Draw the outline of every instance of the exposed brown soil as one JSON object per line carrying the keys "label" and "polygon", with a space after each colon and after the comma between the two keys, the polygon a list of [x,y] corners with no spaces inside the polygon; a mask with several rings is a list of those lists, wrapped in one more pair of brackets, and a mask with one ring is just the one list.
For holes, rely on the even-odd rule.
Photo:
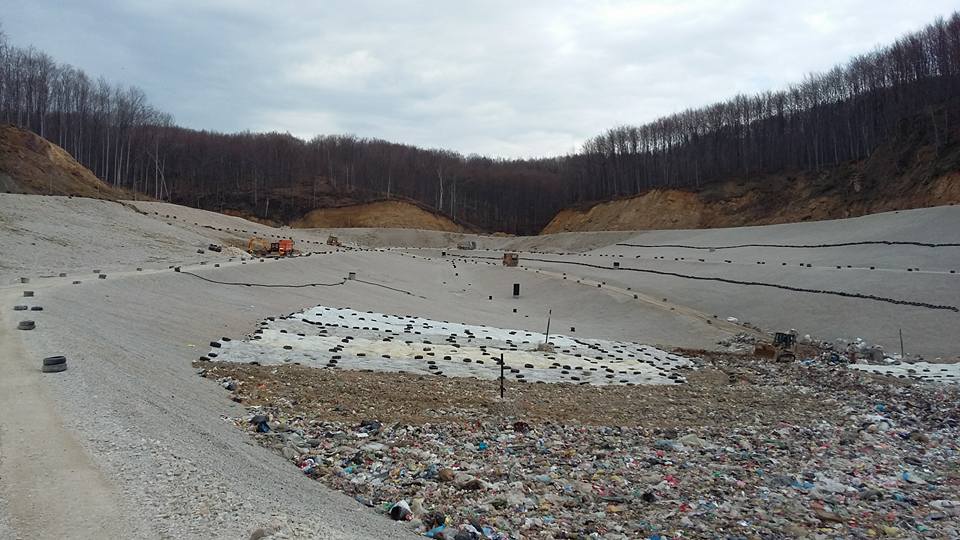
{"label": "exposed brown soil", "polygon": [[430,212],[408,202],[391,200],[331,208],[319,208],[311,211],[302,218],[293,222],[292,226],[298,228],[400,228],[434,230],[449,232],[463,232],[464,228],[444,216]]}
{"label": "exposed brown soil", "polygon": [[852,179],[847,191],[837,187],[820,195],[816,184],[805,178],[792,181],[782,180],[782,190],[772,189],[768,186],[747,187],[746,183],[727,183],[699,192],[675,190],[653,190],[637,197],[601,203],[586,209],[564,209],[543,229],[542,234],[577,231],[719,228],[847,218],[888,211],[960,203],[960,173],[950,173],[914,187],[874,196],[856,194],[857,179]]}
{"label": "exposed brown soil", "polygon": [[636,426],[665,428],[730,426],[743,418],[765,422],[797,421],[812,417],[827,418],[837,407],[795,386],[779,384],[774,380],[803,379],[802,368],[747,356],[708,353],[708,362],[703,369],[688,372],[686,384],[649,386],[604,386],[557,384],[506,383],[506,400],[499,400],[499,382],[464,378],[451,378],[391,373],[320,369],[296,365],[264,366],[215,362],[196,362],[194,366],[206,369],[208,378],[230,377],[242,382],[233,395],[245,405],[284,409],[292,418],[310,410],[327,421],[355,422],[374,417],[383,422],[468,424],[480,418],[501,417],[522,418],[529,422],[555,422],[565,424]]}
{"label": "exposed brown soil", "polygon": [[287,225],[298,228],[402,228],[460,232],[477,229],[468,224],[456,222],[448,216],[413,199],[395,196],[388,199],[378,192],[334,185],[322,177],[315,181],[299,182],[280,187],[267,187],[256,193],[249,191],[220,192],[197,196],[193,194],[173,191],[170,202],[187,206],[218,212],[271,226]]}
{"label": "exposed brown soil", "polygon": [[113,188],[100,180],[89,170],[76,161],[72,156],[60,147],[29,131],[10,125],[1,125],[0,130],[0,191],[11,193],[55,195],[67,195],[116,200],[117,199],[133,198],[126,191]]}
{"label": "exposed brown soil", "polygon": [[[867,160],[842,164],[819,171],[803,171],[792,174],[758,175],[709,184],[696,189],[653,189],[638,196],[561,210],[543,230],[542,234],[579,231],[719,228],[847,218],[888,211],[946,205],[960,203],[960,146],[956,142],[938,149],[907,134],[875,151]],[[951,140],[960,140],[960,132],[955,132]]]}

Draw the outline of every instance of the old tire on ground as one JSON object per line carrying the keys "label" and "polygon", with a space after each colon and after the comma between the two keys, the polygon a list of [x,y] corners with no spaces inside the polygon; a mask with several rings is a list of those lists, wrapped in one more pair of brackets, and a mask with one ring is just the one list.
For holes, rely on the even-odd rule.
{"label": "old tire on ground", "polygon": [[43,366],[51,366],[58,365],[66,363],[66,357],[62,355],[47,357],[43,359]]}
{"label": "old tire on ground", "polygon": [[63,363],[65,364],[61,364],[46,366],[42,366],[41,371],[44,373],[53,373],[65,371],[67,368],[67,364]]}

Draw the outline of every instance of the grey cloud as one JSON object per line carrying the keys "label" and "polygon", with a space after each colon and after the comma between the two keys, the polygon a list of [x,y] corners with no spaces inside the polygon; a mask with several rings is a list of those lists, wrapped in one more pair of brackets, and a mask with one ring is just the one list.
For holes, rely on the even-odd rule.
{"label": "grey cloud", "polygon": [[305,138],[317,134],[347,133],[457,151],[507,157],[549,155],[571,151],[585,139],[617,124],[638,123],[745,92],[778,88],[893,39],[955,9],[952,0],[877,3],[863,0],[766,2],[762,0],[658,2],[590,1],[554,2],[265,2],[254,0],[194,2],[186,0],[76,2],[33,0],[9,6],[0,17],[4,30],[17,45],[33,44],[60,60],[85,69],[89,74],[144,88],[153,103],[189,127],[227,131],[250,129],[288,131]]}

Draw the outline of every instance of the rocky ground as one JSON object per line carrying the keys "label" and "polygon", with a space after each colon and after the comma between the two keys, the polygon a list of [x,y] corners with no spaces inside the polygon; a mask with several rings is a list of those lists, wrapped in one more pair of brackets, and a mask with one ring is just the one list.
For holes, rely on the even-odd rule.
{"label": "rocky ground", "polygon": [[904,537],[949,538],[960,535],[960,412],[957,387],[872,375],[816,362],[780,364],[748,355],[704,353],[685,385],[592,387],[563,384],[507,384],[505,400],[494,381],[284,366],[280,367],[196,362],[202,376],[219,381],[249,413],[232,421],[308,475],[395,519],[408,521],[411,529],[435,538],[657,538]]}
{"label": "rocky ground", "polygon": [[[355,371],[314,369],[205,363],[210,378],[199,378],[192,364],[214,343],[240,343],[265,319],[321,306],[517,330],[533,346],[552,314],[552,332],[670,350],[676,347],[754,352],[758,331],[797,329],[804,345],[857,337],[883,346],[881,369],[902,375],[943,374],[943,368],[885,361],[903,333],[908,358],[954,359],[957,312],[923,307],[920,302],[957,306],[957,248],[882,244],[837,248],[795,247],[830,242],[870,240],[957,244],[957,208],[942,208],[882,215],[843,222],[709,231],[569,234],[530,238],[477,237],[480,250],[453,250],[461,234],[369,229],[347,231],[274,229],[227,216],[160,203],[129,205],[87,199],[0,194],[0,335],[0,538],[248,538],[252,535],[297,538],[399,538],[444,526],[444,536],[510,535],[694,536],[868,535],[956,536],[954,389],[820,365],[821,356],[802,350],[799,363],[775,366],[739,356],[706,356],[695,372],[678,365],[674,384],[646,387],[597,387],[510,383],[501,402],[497,382]],[[271,238],[290,235],[310,257],[240,261],[232,250],[253,235]],[[705,280],[715,277],[889,296],[914,302],[906,304]],[[54,354],[69,357],[67,372],[41,374],[41,360]],[[20,331],[21,304],[44,309],[29,312],[36,329]],[[518,269],[499,265],[503,250],[520,250]],[[349,246],[336,251],[324,242],[335,233]],[[360,347],[359,333],[335,348]],[[794,247],[735,247],[760,242]],[[248,436],[258,426],[266,446]]]}

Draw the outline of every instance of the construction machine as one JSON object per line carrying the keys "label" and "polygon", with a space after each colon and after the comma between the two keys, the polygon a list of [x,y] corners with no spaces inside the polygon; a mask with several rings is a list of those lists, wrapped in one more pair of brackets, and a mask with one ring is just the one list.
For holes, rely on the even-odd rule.
{"label": "construction machine", "polygon": [[797,335],[793,332],[788,333],[779,332],[775,333],[773,344],[776,350],[776,354],[775,358],[777,362],[791,362],[796,359],[797,349]]}
{"label": "construction machine", "polygon": [[263,257],[270,256],[274,256],[283,257],[292,256],[298,253],[294,248],[294,241],[291,239],[281,239],[276,242],[272,242],[266,239],[258,237],[253,237],[249,240],[247,251],[251,255]]}

